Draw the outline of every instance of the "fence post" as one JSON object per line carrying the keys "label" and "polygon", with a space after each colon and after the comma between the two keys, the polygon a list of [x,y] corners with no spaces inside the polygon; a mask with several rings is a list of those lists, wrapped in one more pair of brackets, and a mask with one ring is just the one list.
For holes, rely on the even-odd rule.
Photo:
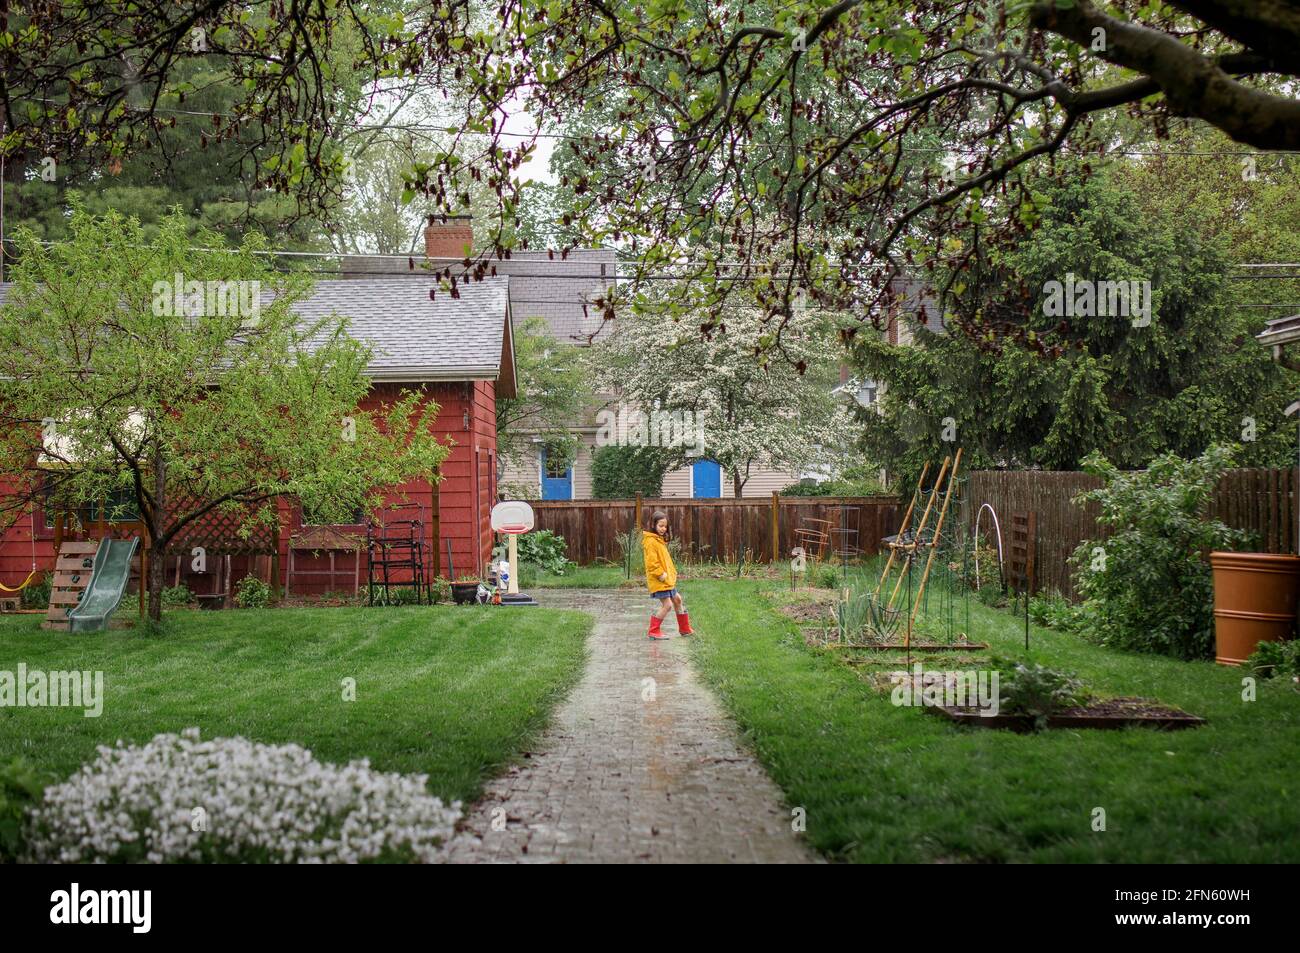
{"label": "fence post", "polygon": [[643,527],[642,518],[642,496],[639,492],[636,494],[635,507],[635,528],[639,530]]}
{"label": "fence post", "polygon": [[[273,527],[272,540],[273,550],[270,569],[272,601],[278,604],[281,600],[280,581],[280,554],[281,532],[278,509],[275,523]],[[334,580],[331,576],[331,585]]]}
{"label": "fence post", "polygon": [[780,562],[779,532],[779,497],[778,492],[773,491],[771,499],[771,544],[772,562],[774,566]]}

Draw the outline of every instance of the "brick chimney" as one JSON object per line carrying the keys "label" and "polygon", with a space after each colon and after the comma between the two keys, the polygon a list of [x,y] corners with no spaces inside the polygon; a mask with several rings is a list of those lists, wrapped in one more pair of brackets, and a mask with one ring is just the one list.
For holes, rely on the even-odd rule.
{"label": "brick chimney", "polygon": [[470,255],[473,241],[472,217],[468,215],[429,215],[425,232],[426,254],[427,258],[436,258],[462,260]]}

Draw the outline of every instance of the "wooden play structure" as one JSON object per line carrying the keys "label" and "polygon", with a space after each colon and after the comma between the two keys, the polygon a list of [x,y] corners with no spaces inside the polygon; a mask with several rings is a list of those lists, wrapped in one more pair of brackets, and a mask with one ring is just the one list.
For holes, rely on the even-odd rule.
{"label": "wooden play structure", "polygon": [[74,516],[68,512],[56,516],[54,546],[56,555],[49,602],[42,628],[55,631],[97,631],[107,627],[109,618],[117,608],[132,577],[132,563],[136,563],[139,595],[139,612],[142,619],[146,609],[144,580],[147,574],[148,558],[145,547],[141,543],[145,534],[143,524],[137,521],[106,522],[101,518],[94,527],[98,538],[70,539],[75,533]]}
{"label": "wooden play structure", "polygon": [[80,602],[89,585],[94,556],[99,546],[99,540],[64,541],[58,546],[49,604],[43,629],[70,631],[71,627],[67,613]]}

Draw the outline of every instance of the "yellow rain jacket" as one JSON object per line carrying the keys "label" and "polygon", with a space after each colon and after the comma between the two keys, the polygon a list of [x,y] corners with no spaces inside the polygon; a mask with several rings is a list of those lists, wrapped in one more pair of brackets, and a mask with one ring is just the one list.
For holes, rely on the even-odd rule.
{"label": "yellow rain jacket", "polygon": [[648,590],[652,594],[675,588],[677,579],[677,572],[673,561],[663,537],[653,532],[643,531],[643,550]]}

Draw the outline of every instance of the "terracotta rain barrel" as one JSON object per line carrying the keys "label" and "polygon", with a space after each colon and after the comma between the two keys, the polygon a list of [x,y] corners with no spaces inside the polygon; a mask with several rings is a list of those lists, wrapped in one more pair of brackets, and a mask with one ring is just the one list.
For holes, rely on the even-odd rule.
{"label": "terracotta rain barrel", "polygon": [[1252,654],[1259,643],[1265,641],[1279,641],[1291,638],[1296,626],[1297,598],[1300,593],[1300,556],[1262,553],[1212,552],[1209,556],[1214,582],[1214,608],[1216,643],[1216,662],[1225,665],[1240,665]]}

